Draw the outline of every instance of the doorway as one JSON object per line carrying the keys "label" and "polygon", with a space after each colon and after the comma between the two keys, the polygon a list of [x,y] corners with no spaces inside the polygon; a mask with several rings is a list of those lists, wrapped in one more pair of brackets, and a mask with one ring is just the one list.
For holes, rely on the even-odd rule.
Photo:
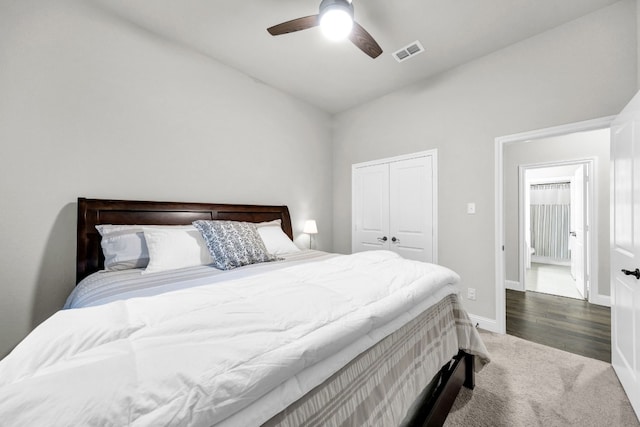
{"label": "doorway", "polygon": [[[525,279],[520,279],[521,270],[520,264],[522,250],[519,237],[519,165],[532,165],[564,161],[571,159],[587,160],[591,158],[595,159],[592,180],[594,213],[591,219],[592,225],[598,228],[591,228],[590,239],[591,250],[588,255],[590,264],[588,301],[584,302],[606,306],[610,306],[609,267],[609,130],[613,116],[496,138],[495,154],[496,212],[495,222],[496,238],[495,242],[496,264],[496,323],[491,329],[500,333],[506,333],[506,290],[512,285],[524,290]],[[585,138],[599,133],[606,138],[604,149],[595,154],[589,153]],[[524,160],[517,158],[514,153],[524,156]],[[559,139],[566,138],[567,143],[560,143]],[[521,150],[511,151],[515,147]]]}
{"label": "doorway", "polygon": [[[609,168],[610,124],[602,120],[535,132],[535,138],[526,133],[497,145],[500,150],[497,165],[501,166],[497,196],[501,200],[497,213],[497,230],[503,244],[497,258],[497,276],[504,279],[501,299],[496,301],[504,311],[505,332],[526,339],[565,350],[606,360],[610,355],[610,336],[609,311],[610,300],[608,244],[609,240]],[[563,282],[568,289],[577,292],[576,299],[552,295],[531,288],[534,273],[548,283],[543,283],[557,293]],[[578,333],[582,340],[574,339]],[[591,354],[584,354],[586,348]],[[550,238],[553,233],[557,239]]]}
{"label": "doorway", "polygon": [[549,294],[583,300],[588,300],[590,289],[590,278],[592,267],[590,261],[591,246],[590,225],[594,216],[593,209],[593,187],[589,178],[593,173],[595,159],[586,159],[525,165],[519,165],[519,242],[521,250],[519,282],[522,290]]}

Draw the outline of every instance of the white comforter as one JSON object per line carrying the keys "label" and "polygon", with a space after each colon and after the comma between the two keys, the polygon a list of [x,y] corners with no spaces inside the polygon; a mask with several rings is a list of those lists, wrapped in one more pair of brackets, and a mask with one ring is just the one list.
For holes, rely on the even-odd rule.
{"label": "white comforter", "polygon": [[[316,364],[391,321],[458,280],[457,274],[443,267],[403,259],[390,252],[378,251],[337,257],[231,281],[186,289],[146,298],[137,298],[81,309],[60,311],[34,330],[13,352],[0,362],[0,417],[2,425],[44,426],[99,425],[184,425],[209,426],[220,422],[246,407],[303,370]],[[325,372],[324,379],[335,372]]]}

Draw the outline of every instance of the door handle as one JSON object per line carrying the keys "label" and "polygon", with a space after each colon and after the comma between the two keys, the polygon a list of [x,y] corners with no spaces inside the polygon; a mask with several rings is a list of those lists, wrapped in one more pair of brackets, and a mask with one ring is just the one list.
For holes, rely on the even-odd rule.
{"label": "door handle", "polygon": [[626,275],[631,275],[636,277],[636,279],[640,280],[640,269],[636,268],[635,271],[632,271],[624,269],[620,270]]}
{"label": "door handle", "polygon": [[401,241],[395,237],[392,237],[392,242],[397,243],[398,243]]}
{"label": "door handle", "polygon": [[381,242],[386,242],[388,240],[386,236],[381,237],[383,238],[378,237],[377,240]]}
{"label": "door handle", "polygon": [[570,236],[576,237],[577,235],[575,231],[571,231],[573,232],[570,232]]}

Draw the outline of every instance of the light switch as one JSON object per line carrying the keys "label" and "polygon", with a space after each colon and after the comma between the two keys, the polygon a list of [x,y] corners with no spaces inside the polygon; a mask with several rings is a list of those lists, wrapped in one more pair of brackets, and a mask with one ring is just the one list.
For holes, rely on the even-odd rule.
{"label": "light switch", "polygon": [[470,214],[475,214],[476,212],[476,204],[471,202],[467,204],[467,213]]}

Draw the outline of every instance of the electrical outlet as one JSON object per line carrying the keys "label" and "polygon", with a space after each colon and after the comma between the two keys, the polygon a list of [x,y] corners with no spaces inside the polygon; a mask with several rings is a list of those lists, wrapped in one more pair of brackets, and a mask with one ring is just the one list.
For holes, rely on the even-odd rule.
{"label": "electrical outlet", "polygon": [[467,298],[470,300],[476,300],[476,289],[474,288],[468,288],[468,293]]}

